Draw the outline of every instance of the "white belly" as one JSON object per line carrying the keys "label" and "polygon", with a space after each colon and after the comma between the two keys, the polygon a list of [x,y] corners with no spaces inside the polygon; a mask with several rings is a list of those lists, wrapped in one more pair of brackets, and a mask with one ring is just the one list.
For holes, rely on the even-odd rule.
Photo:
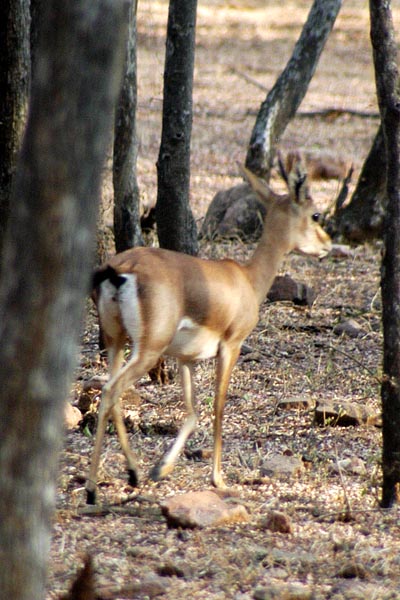
{"label": "white belly", "polygon": [[177,330],[173,339],[165,352],[166,355],[196,361],[215,357],[217,353],[220,339],[217,333],[207,328],[198,325],[188,318],[183,318],[179,324]]}

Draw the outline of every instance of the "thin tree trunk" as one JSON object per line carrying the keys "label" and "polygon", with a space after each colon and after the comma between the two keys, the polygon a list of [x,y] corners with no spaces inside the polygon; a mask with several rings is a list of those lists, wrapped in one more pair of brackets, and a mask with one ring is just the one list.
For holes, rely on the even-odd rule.
{"label": "thin tree trunk", "polygon": [[168,20],[165,64],[162,136],[157,165],[158,175],[158,192],[156,210],[156,220],[160,246],[190,254],[197,254],[198,249],[196,225],[189,204],[190,176],[190,149],[192,122],[192,100],[197,0],[170,0]]}
{"label": "thin tree trunk", "polygon": [[113,171],[114,199],[114,234],[116,251],[120,252],[132,247],[144,245],[140,224],[140,200],[136,169],[137,157],[137,145],[136,118],[137,96],[136,21],[136,6],[134,2],[130,8],[128,41],[124,79],[116,114],[114,144]]}
{"label": "thin tree trunk", "polygon": [[321,54],[341,6],[341,0],[314,0],[313,4],[299,39],[296,44],[292,55],[284,70],[262,104],[260,109],[252,132],[245,163],[247,168],[268,180],[274,157],[276,148],[287,125],[294,116],[305,95]]}
{"label": "thin tree trunk", "polygon": [[50,0],[46,5],[43,21],[43,32],[37,53],[41,76],[35,78],[27,127],[17,171],[13,201],[5,243],[0,292],[0,502],[0,595],[7,600],[43,600],[45,596],[46,571],[50,542],[51,520],[54,507],[58,452],[62,439],[63,408],[74,367],[93,247],[100,179],[121,78],[126,40],[121,33],[126,30],[127,7],[125,1],[111,0]]}
{"label": "thin tree trunk", "polygon": [[389,507],[396,501],[396,487],[400,480],[400,97],[398,93],[399,76],[397,64],[397,47],[394,32],[390,0],[370,0],[371,37],[378,99],[386,148],[387,164],[387,194],[388,202],[384,228],[384,254],[382,262],[382,276],[381,283],[383,314],[384,347],[383,352],[383,374],[381,391],[383,426],[383,474],[382,507]]}
{"label": "thin tree trunk", "polygon": [[383,231],[387,200],[386,177],[387,165],[385,140],[382,123],[378,130],[369,153],[364,163],[357,185],[350,202],[335,213],[328,226],[329,232],[332,236],[341,235],[350,241],[358,243],[382,237]]}
{"label": "thin tree trunk", "polygon": [[5,232],[10,210],[10,200],[16,165],[17,157],[26,120],[30,80],[30,27],[29,0],[4,0],[0,5],[0,38],[1,42],[0,53],[0,253],[1,255]]}

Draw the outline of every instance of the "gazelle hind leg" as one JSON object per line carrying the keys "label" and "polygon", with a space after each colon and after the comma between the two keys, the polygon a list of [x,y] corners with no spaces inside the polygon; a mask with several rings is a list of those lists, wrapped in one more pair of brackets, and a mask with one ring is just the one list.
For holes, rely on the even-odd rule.
{"label": "gazelle hind leg", "polygon": [[95,504],[95,498],[97,475],[103,441],[108,419],[111,415],[114,419],[120,443],[127,460],[130,483],[136,486],[138,482],[138,471],[136,458],[134,454],[130,449],[126,429],[122,417],[119,397],[122,393],[153,366],[159,357],[158,353],[151,352],[143,356],[135,356],[104,386],[99,411],[97,431],[95,441],[88,478],[86,483],[87,501],[88,504]]}
{"label": "gazelle hind leg", "polygon": [[122,414],[120,400],[112,407],[112,416],[117,432],[120,444],[126,458],[128,467],[128,474],[129,484],[133,487],[137,487],[139,480],[139,472],[136,455],[130,448],[128,437]]}
{"label": "gazelle hind leg", "polygon": [[166,453],[158,464],[154,466],[150,473],[151,480],[158,481],[166,477],[173,469],[175,463],[188,438],[195,428],[197,421],[197,415],[195,405],[193,379],[193,367],[192,363],[180,363],[180,371],[182,386],[184,401],[188,413],[185,421],[179,432],[177,437],[171,448]]}
{"label": "gazelle hind leg", "polygon": [[[88,504],[95,504],[96,498],[96,489],[97,473],[100,461],[102,444],[107,425],[107,422],[110,415],[110,410],[105,399],[106,389],[107,383],[103,388],[99,410],[97,428],[94,447],[92,453],[90,468],[85,487],[86,491]],[[118,338],[112,339],[103,331],[104,340],[106,344],[109,364],[110,382],[120,369],[123,361],[123,352],[124,338]]]}

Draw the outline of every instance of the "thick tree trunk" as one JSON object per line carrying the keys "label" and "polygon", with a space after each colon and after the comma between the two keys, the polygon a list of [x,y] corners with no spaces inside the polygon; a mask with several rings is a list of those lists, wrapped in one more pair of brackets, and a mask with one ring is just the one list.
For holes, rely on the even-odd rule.
{"label": "thick tree trunk", "polygon": [[34,78],[35,71],[36,65],[36,53],[40,38],[41,32],[41,27],[43,10],[46,0],[30,0],[30,13],[31,17],[30,38],[31,67],[32,78]]}
{"label": "thick tree trunk", "polygon": [[329,224],[329,231],[332,236],[340,235],[353,242],[359,243],[382,237],[387,200],[386,179],[387,166],[385,140],[382,125],[380,125],[367,158],[364,164],[355,190],[349,203],[337,210]]}
{"label": "thick tree trunk", "polygon": [[189,204],[190,174],[190,147],[192,123],[192,98],[197,0],[170,0],[168,21],[164,81],[164,91],[162,137],[157,165],[158,175],[158,192],[156,210],[156,219],[160,246],[190,254],[196,254],[198,250],[196,225]]}
{"label": "thick tree trunk", "polygon": [[390,507],[396,499],[396,487],[400,481],[400,97],[398,93],[399,75],[398,70],[397,50],[390,4],[387,0],[370,0],[371,36],[373,51],[377,91],[382,124],[385,141],[387,161],[387,195],[388,201],[384,229],[384,254],[382,262],[382,279],[381,283],[383,314],[384,348],[382,388],[381,387],[383,426],[383,476],[382,507]]}
{"label": "thick tree trunk", "polygon": [[114,231],[115,245],[118,253],[134,246],[144,245],[140,224],[140,200],[136,169],[138,144],[136,126],[137,88],[136,31],[136,6],[130,6],[129,29],[125,70],[125,74],[116,114],[114,144],[113,171],[114,199]]}
{"label": "thick tree trunk", "polygon": [[305,95],[321,54],[341,6],[341,0],[314,0],[313,4],[299,39],[296,44],[292,55],[284,70],[262,104],[260,109],[252,132],[245,163],[247,168],[268,180],[274,157],[276,148],[287,125],[294,116]]}
{"label": "thick tree trunk", "polygon": [[4,0],[0,5],[0,159],[0,254],[1,254],[10,207],[11,190],[15,172],[17,157],[26,120],[29,91],[30,75],[30,17],[28,0]]}
{"label": "thick tree trunk", "polygon": [[49,0],[44,13],[43,32],[38,50],[38,74],[33,85],[30,113],[17,171],[13,201],[5,243],[0,292],[0,502],[0,597],[15,600],[43,600],[45,596],[45,575],[50,542],[50,527],[54,503],[58,450],[62,441],[63,408],[74,366],[93,247],[100,178],[122,72],[126,41],[121,32],[126,31],[127,6],[124,1],[112,0]]}

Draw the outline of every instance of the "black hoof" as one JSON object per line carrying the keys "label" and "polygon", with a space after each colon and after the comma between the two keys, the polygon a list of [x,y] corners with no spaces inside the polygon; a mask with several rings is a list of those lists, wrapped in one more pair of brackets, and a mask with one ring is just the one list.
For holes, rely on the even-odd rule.
{"label": "black hoof", "polygon": [[136,472],[132,469],[128,469],[128,477],[129,485],[133,487],[137,487],[139,482],[138,476]]}
{"label": "black hoof", "polygon": [[87,494],[86,499],[86,503],[90,505],[95,505],[96,501],[96,492],[87,490],[86,493]]}
{"label": "black hoof", "polygon": [[149,474],[150,479],[156,482],[161,480],[161,468],[158,464],[151,469],[151,470]]}

